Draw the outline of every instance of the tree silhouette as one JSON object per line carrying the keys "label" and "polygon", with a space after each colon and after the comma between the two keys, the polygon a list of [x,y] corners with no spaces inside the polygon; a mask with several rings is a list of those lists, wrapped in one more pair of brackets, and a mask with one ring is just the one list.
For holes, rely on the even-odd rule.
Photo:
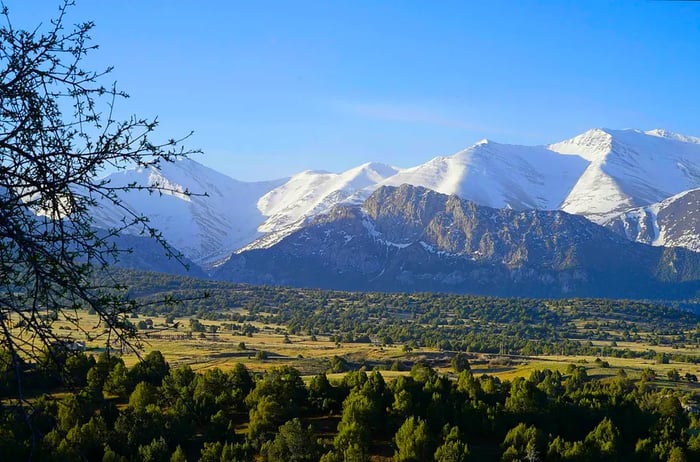
{"label": "tree silhouette", "polygon": [[[118,121],[114,114],[116,102],[128,96],[114,85],[103,84],[111,68],[96,72],[83,67],[84,58],[98,47],[90,42],[91,21],[66,27],[66,12],[74,3],[70,0],[63,0],[56,17],[43,26],[28,30],[15,28],[7,8],[3,7],[0,28],[0,288],[0,345],[18,382],[18,399],[23,401],[21,381],[23,361],[36,359],[43,353],[53,357],[64,347],[72,347],[73,340],[58,336],[53,326],[57,320],[70,321],[88,341],[100,335],[109,348],[116,340],[120,345],[139,346],[136,332],[127,315],[137,307],[115,281],[97,283],[93,273],[115,262],[126,249],[117,247],[115,237],[129,228],[159,241],[169,256],[182,260],[167,244],[145,217],[133,211],[120,200],[120,195],[129,190],[144,190],[151,193],[169,192],[164,185],[114,185],[104,177],[104,173],[134,167],[151,167],[192,153],[181,147],[181,140],[152,140],[158,121],[134,117]],[[95,230],[93,217],[95,208],[106,205],[120,211],[123,219],[111,229]],[[89,308],[99,316],[101,330],[96,334],[82,326],[76,313],[77,308]]]}

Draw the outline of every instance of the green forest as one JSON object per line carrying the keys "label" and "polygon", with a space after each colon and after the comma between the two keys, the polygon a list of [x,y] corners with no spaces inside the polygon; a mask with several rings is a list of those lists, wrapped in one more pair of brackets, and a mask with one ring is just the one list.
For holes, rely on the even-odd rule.
{"label": "green forest", "polygon": [[[128,295],[142,306],[138,314],[218,320],[230,329],[255,331],[252,322],[284,326],[290,334],[330,335],[340,342],[373,342],[383,344],[401,343],[405,345],[471,352],[534,355],[551,354],[632,357],[652,359],[657,356],[654,346],[672,346],[673,353],[667,355],[673,360],[696,363],[700,358],[685,351],[688,346],[700,346],[700,319],[695,304],[665,304],[632,300],[590,299],[543,299],[509,298],[431,293],[382,293],[348,292],[244,285],[153,273],[121,270],[117,275],[119,282],[129,287]],[[614,347],[615,342],[636,342],[649,347],[635,350]]]}
{"label": "green forest", "polygon": [[[159,350],[144,351],[140,361],[128,367],[118,352],[93,348],[76,352],[57,344],[34,363],[24,363],[18,376],[7,353],[1,359],[0,453],[8,460],[173,461],[656,461],[700,461],[700,406],[696,398],[697,375],[679,373],[675,366],[695,367],[700,334],[697,313],[680,307],[635,301],[510,299],[436,294],[355,293],[237,285],[148,273],[125,272],[120,276],[142,308],[130,319],[144,336],[154,325],[149,316],[165,316],[167,327],[208,341],[218,335],[212,323],[253,341],[265,327],[279,336],[307,336],[320,345],[370,343],[378,346],[403,345],[404,357],[392,364],[352,359],[331,353],[315,372],[267,361],[261,350],[250,360],[266,363],[264,372],[240,363],[228,368],[208,367],[197,371],[181,362],[171,367]],[[571,359],[567,367],[533,369],[528,376],[503,379],[483,371],[484,357],[532,359],[551,352]],[[447,368],[410,352],[416,349],[440,352],[440,358],[452,358]],[[638,369],[613,368],[602,358],[639,358]],[[649,363],[672,368],[662,374]],[[577,359],[575,355],[595,357],[595,362]],[[231,351],[246,346],[230,344]],[[611,371],[603,376],[593,370]]]}
{"label": "green forest", "polygon": [[[96,357],[82,353],[67,355],[59,375],[54,361],[43,362],[28,375],[30,389],[41,392],[26,407],[3,406],[0,427],[0,452],[5,460],[23,460],[31,455],[38,460],[155,461],[364,461],[369,460],[434,461],[688,461],[700,459],[700,418],[687,411],[696,405],[686,394],[655,386],[655,375],[651,371],[633,382],[622,369],[609,381],[589,377],[584,367],[571,364],[564,373],[547,370],[533,371],[530,377],[504,381],[488,375],[474,376],[465,354],[455,356],[452,379],[419,362],[413,365],[409,373],[387,382],[379,371],[351,371],[335,384],[322,372],[305,381],[295,367],[274,367],[262,374],[252,374],[243,364],[226,371],[214,368],[196,374],[189,366],[171,368],[159,351],[153,351],[129,369],[119,357],[105,353]],[[5,397],[13,388],[13,373],[5,369],[2,382]]]}

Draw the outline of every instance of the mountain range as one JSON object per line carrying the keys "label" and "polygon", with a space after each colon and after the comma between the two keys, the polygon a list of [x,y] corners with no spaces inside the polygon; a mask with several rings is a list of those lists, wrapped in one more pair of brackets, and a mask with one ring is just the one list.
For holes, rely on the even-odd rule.
{"label": "mountain range", "polygon": [[424,188],[405,184],[399,187],[381,186],[361,205],[337,205],[269,248],[249,250],[235,254],[215,271],[215,278],[240,282],[353,290],[424,291],[463,292],[497,295],[550,297],[595,295],[608,297],[661,298],[672,296],[694,297],[700,288],[700,253],[678,248],[654,247],[630,241],[615,233],[580,216],[558,211],[496,209]]}
{"label": "mountain range", "polygon": [[[376,163],[367,163],[341,173],[305,171],[288,178],[254,183],[240,182],[189,159],[184,159],[155,168],[128,171],[112,175],[109,179],[116,184],[133,183],[166,186],[171,192],[156,200],[137,191],[124,195],[124,204],[135,212],[144,214],[172,245],[211,274],[233,278],[231,267],[252,255],[273,255],[295,238],[300,246],[299,236],[330,219],[333,213],[350,214],[367,213],[368,203],[376,203],[375,191],[384,191],[379,197],[390,198],[391,187],[410,185],[499,211],[528,211],[567,212],[556,217],[578,215],[586,226],[592,222],[609,235],[654,246],[678,246],[700,251],[696,221],[700,218],[700,157],[700,139],[664,131],[592,129],[571,139],[543,146],[517,146],[483,140],[451,156],[437,157],[415,167],[402,168]],[[102,206],[95,211],[95,224],[103,228],[118,223],[121,211]],[[434,248],[438,254],[467,255],[436,242],[421,241]],[[497,248],[501,235],[492,229],[489,234]],[[646,256],[644,263],[653,274],[656,265]],[[208,196],[186,195],[185,191],[206,192]],[[555,228],[542,228],[542,232],[556,235]],[[527,251],[533,263],[531,249],[522,247],[517,252]],[[517,215],[504,215],[517,221]],[[414,194],[415,200],[426,195]]]}

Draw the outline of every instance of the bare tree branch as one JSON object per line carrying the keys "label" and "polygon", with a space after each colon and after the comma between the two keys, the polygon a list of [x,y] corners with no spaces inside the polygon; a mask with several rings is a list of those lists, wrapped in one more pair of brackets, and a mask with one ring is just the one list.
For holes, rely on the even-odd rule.
{"label": "bare tree branch", "polygon": [[[114,119],[114,109],[118,101],[129,96],[112,84],[103,82],[112,68],[96,71],[83,68],[84,57],[97,48],[90,40],[91,22],[77,24],[66,30],[66,12],[74,3],[70,0],[64,0],[56,17],[46,26],[24,31],[13,25],[7,8],[2,4],[0,31],[0,349],[6,352],[16,379],[16,398],[23,402],[21,375],[27,363],[51,355],[55,345],[66,340],[53,329],[55,321],[64,320],[78,326],[85,335],[90,333],[80,325],[76,310],[89,309],[98,314],[108,350],[114,341],[137,347],[141,344],[128,317],[137,307],[116,282],[110,286],[95,282],[94,271],[112,265],[126,249],[119,249],[112,239],[128,229],[151,237],[163,245],[169,255],[182,261],[182,256],[168,246],[160,233],[149,224],[148,218],[129,209],[119,198],[122,193],[139,189],[158,194],[175,192],[160,184],[115,186],[103,178],[106,171],[157,165],[162,162],[171,162],[194,153],[181,145],[186,138],[153,141],[158,121],[135,117],[125,120]],[[99,231],[94,228],[92,209],[107,204],[124,213],[121,223],[111,229]]]}

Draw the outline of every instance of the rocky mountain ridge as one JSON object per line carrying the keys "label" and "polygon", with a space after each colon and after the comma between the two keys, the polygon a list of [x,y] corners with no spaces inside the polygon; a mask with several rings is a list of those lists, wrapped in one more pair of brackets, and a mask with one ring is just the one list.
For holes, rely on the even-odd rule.
{"label": "rocky mountain ridge", "polygon": [[356,290],[433,291],[484,293],[495,295],[547,296],[604,296],[663,297],[695,293],[700,287],[700,254],[680,249],[657,248],[632,242],[582,217],[558,211],[495,209],[419,187],[403,185],[399,187],[380,187],[361,205],[340,205],[268,248],[248,250],[234,255],[215,272],[215,277],[229,281]]}
{"label": "rocky mountain ridge", "polygon": [[654,204],[629,210],[604,223],[604,225],[619,234],[631,240],[655,246],[681,247],[700,252],[700,188],[686,191]]}
{"label": "rocky mountain ridge", "polygon": [[[653,131],[594,129],[563,142],[533,147],[509,145],[484,140],[452,156],[438,157],[418,166],[405,169],[377,163],[368,163],[341,173],[307,171],[286,179],[252,183],[239,182],[187,158],[155,168],[116,173],[108,178],[116,185],[128,184],[161,185],[169,188],[165,196],[157,198],[142,192],[133,192],[123,196],[123,204],[135,213],[145,215],[172,245],[197,264],[211,272],[233,253],[270,247],[332,210],[337,205],[360,204],[380,187],[407,184],[423,187],[495,208],[557,210],[575,213],[610,227],[626,238],[659,245],[662,241],[643,231],[648,221],[651,231],[658,225],[663,232],[663,245],[681,245],[696,251],[696,223],[684,213],[654,215],[660,222],[652,224],[649,214],[679,194],[700,187],[700,139],[661,130]],[[95,226],[102,227],[118,226],[125,211],[98,206],[95,211]],[[183,191],[209,194],[188,196]]]}

